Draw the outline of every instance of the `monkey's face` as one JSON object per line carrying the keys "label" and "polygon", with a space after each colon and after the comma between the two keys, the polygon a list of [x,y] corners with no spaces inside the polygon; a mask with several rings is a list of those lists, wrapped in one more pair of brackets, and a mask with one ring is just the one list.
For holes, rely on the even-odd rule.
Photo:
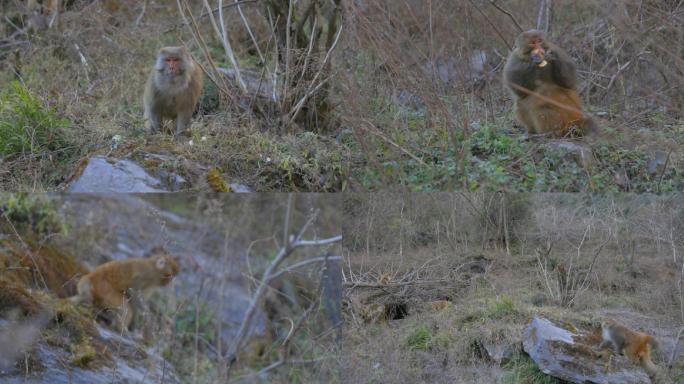
{"label": "monkey's face", "polygon": [[545,57],[548,49],[544,35],[541,31],[531,30],[532,31],[523,32],[516,40],[516,49],[519,50],[524,57],[528,57],[532,63],[541,67],[546,66]]}
{"label": "monkey's face", "polygon": [[155,67],[157,71],[164,75],[173,77],[184,75],[186,65],[185,63],[188,58],[187,50],[183,47],[165,47],[159,50]]}
{"label": "monkey's face", "polygon": [[161,276],[164,281],[164,284],[168,283],[179,271],[179,267],[176,260],[172,256],[168,255],[161,255],[157,257],[155,263],[155,267],[158,272]]}
{"label": "monkey's face", "polygon": [[545,54],[546,56],[546,51],[543,46],[543,40],[539,37],[533,39],[529,44],[531,49],[530,53],[530,57],[533,63],[540,64],[544,62]]}

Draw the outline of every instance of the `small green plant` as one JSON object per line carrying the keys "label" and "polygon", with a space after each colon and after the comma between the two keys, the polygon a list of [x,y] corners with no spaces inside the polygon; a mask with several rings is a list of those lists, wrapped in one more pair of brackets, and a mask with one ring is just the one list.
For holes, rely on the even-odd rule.
{"label": "small green plant", "polygon": [[204,304],[200,304],[199,309],[193,304],[187,304],[181,312],[176,316],[175,328],[178,335],[181,335],[181,341],[184,343],[192,343],[197,331],[199,336],[208,342],[213,343],[215,339],[216,329],[213,320],[214,315],[208,306]]}
{"label": "small green plant", "polygon": [[509,371],[504,377],[503,383],[507,384],[561,384],[561,381],[540,371],[532,359],[526,356],[521,356],[504,365],[504,369]]}
{"label": "small green plant", "polygon": [[432,345],[432,341],[433,337],[432,333],[429,328],[425,325],[421,325],[410,335],[406,338],[406,344],[410,349],[415,350],[420,350],[425,351],[430,349]]}
{"label": "small green plant", "polygon": [[63,135],[63,130],[71,124],[69,120],[58,117],[54,110],[43,105],[38,98],[31,93],[27,88],[16,80],[0,92],[0,156],[7,156],[25,154],[31,155],[64,148],[66,144]]}
{"label": "small green plant", "polygon": [[488,317],[494,319],[502,318],[509,315],[513,315],[517,313],[514,302],[511,297],[503,293],[499,298],[493,301],[489,304],[488,311]]}
{"label": "small green plant", "polygon": [[0,195],[0,215],[10,223],[19,231],[26,231],[41,236],[57,233],[65,233],[67,228],[65,223],[48,199],[40,195],[19,193]]}

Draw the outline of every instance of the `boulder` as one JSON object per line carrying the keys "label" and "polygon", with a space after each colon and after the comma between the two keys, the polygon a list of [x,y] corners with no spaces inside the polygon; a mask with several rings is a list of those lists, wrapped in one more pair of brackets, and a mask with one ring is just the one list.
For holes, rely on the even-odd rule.
{"label": "boulder", "polygon": [[558,325],[545,318],[535,317],[526,328],[523,337],[523,349],[532,359],[543,373],[547,374],[572,383],[621,384],[639,384],[650,383],[649,377],[639,366],[632,363],[625,356],[613,356],[609,363],[607,359],[600,358],[596,353],[600,339],[594,332],[597,330],[566,329],[567,326]]}

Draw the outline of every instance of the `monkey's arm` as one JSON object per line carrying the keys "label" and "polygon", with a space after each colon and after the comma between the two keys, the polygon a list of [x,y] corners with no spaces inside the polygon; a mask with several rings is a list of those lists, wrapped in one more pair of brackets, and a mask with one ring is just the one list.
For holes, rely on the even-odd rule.
{"label": "monkey's arm", "polygon": [[[513,55],[509,60],[504,70],[505,74],[504,78],[506,86],[520,98],[524,98],[530,94],[529,92],[525,92],[525,90],[531,91],[535,91],[535,82],[536,76],[533,65],[529,60],[521,59],[520,57]],[[522,87],[524,89],[519,89],[518,87]]]}
{"label": "monkey's arm", "polygon": [[552,76],[554,80],[558,85],[568,89],[576,89],[576,67],[571,57],[562,49],[554,45],[550,49],[546,58],[550,63]]}

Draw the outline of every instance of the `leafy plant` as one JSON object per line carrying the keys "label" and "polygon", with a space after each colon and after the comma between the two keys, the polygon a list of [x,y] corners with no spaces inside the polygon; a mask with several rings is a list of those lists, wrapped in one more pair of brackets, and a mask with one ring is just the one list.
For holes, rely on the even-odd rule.
{"label": "leafy plant", "polygon": [[31,93],[27,88],[17,81],[13,81],[7,88],[0,92],[0,156],[7,156],[21,154],[35,154],[47,151],[53,151],[64,147],[66,143],[63,137],[63,130],[70,125],[70,121],[59,117],[54,110],[43,105],[38,98]]}

